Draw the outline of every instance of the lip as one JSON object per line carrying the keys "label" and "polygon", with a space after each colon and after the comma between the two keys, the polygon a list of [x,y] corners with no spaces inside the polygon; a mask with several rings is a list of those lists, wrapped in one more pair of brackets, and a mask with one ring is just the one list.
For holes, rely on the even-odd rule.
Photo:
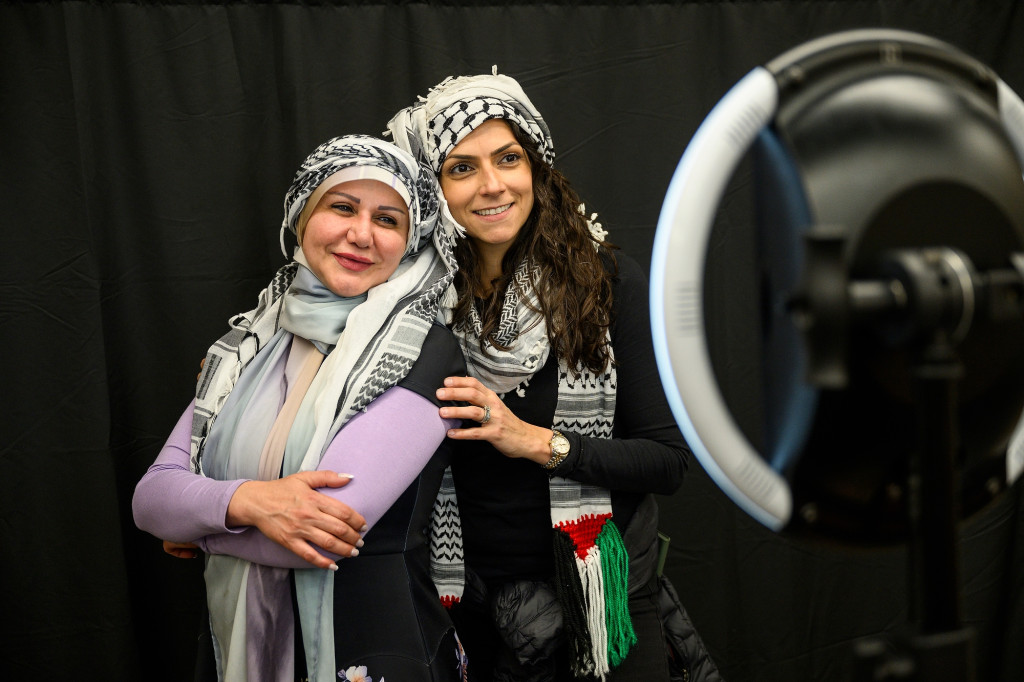
{"label": "lip", "polygon": [[[508,214],[514,205],[514,201],[509,203],[497,206],[472,210],[473,214],[479,218],[489,220],[499,219]],[[483,211],[487,211],[491,213],[480,213]],[[501,209],[496,212],[492,212],[497,209]]]}
{"label": "lip", "polygon": [[341,267],[354,272],[360,272],[364,271],[374,264],[372,261],[363,257],[345,253],[333,253],[332,255]]}

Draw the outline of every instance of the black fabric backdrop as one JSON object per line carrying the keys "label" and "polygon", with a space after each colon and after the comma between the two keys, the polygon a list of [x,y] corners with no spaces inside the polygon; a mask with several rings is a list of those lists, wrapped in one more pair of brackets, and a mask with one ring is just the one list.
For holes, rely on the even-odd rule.
{"label": "black fabric backdrop", "polygon": [[[201,565],[164,556],[157,540],[135,529],[129,512],[132,490],[189,400],[199,360],[232,313],[254,306],[256,294],[282,260],[277,241],[282,198],[297,164],[317,143],[340,133],[380,133],[391,114],[447,74],[487,72],[493,63],[520,80],[552,127],[559,164],[623,250],[647,264],[663,193],[687,141],[712,105],[749,69],[808,39],[841,29],[877,26],[916,30],[948,41],[992,66],[1016,92],[1024,92],[1024,8],[1020,2],[978,0],[513,4],[507,6],[407,3],[293,5],[176,3],[150,4],[66,2],[0,5],[0,192],[4,243],[0,276],[0,346],[4,359],[0,471],[0,675],[5,679],[187,680],[200,624]],[[823,680],[841,676],[856,637],[893,634],[907,623],[905,553],[900,549],[869,550],[810,545],[771,533],[737,510],[695,463],[679,494],[662,500],[662,527],[673,539],[666,569],[728,680]],[[966,620],[977,632],[980,680],[1024,680],[1024,515],[1019,487],[963,527],[963,592]],[[750,315],[752,302],[736,295],[732,283],[750,276],[749,220],[726,197],[711,248],[734,264],[709,274],[710,305],[725,311],[709,333],[726,370],[722,385],[741,415],[757,413],[743,356],[750,340],[728,332]]]}

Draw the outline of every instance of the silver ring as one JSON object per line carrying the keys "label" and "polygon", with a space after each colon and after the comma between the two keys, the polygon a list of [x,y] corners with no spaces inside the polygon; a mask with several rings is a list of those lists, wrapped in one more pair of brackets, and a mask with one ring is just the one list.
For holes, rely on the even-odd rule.
{"label": "silver ring", "polygon": [[482,419],[478,422],[482,425],[486,424],[490,420],[491,416],[491,409],[489,405],[483,406],[484,411],[484,415]]}

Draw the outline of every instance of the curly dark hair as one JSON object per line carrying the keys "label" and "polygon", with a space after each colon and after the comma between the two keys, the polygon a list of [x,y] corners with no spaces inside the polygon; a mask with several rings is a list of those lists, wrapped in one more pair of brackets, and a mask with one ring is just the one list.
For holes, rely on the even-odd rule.
{"label": "curly dark hair", "polygon": [[[481,349],[486,352],[488,346],[508,350],[492,337],[499,324],[505,289],[514,282],[516,268],[528,256],[537,267],[532,276],[532,284],[547,325],[549,341],[559,358],[564,358],[575,376],[577,367],[582,366],[597,374],[608,367],[611,353],[604,338],[611,323],[612,295],[611,281],[618,269],[612,250],[619,248],[608,242],[595,239],[578,209],[582,202],[564,175],[542,160],[534,142],[513,123],[506,121],[525,152],[530,165],[533,184],[534,204],[530,215],[503,259],[501,276],[490,283],[491,287],[479,310],[482,326]],[[474,304],[480,272],[479,256],[471,239],[458,241],[456,255],[460,266],[454,280],[458,299],[452,324],[457,328],[468,325],[469,310]],[[611,271],[606,267],[602,260],[609,261]]]}

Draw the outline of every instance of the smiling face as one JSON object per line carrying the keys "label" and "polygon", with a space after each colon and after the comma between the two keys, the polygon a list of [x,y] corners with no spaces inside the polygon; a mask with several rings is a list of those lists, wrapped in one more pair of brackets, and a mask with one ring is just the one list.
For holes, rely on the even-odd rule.
{"label": "smiling face", "polygon": [[361,179],[342,183],[328,189],[320,198],[309,218],[302,233],[301,248],[311,270],[323,284],[338,296],[351,297],[366,293],[371,287],[384,282],[395,272],[405,252],[409,227],[409,210],[407,204],[394,189],[377,180]]}
{"label": "smiling face", "polygon": [[452,149],[442,165],[439,184],[455,220],[466,229],[469,236],[483,253],[501,257],[510,247],[529,216],[534,205],[533,180],[529,161],[523,148],[517,141],[508,123],[498,118],[484,122]]}

